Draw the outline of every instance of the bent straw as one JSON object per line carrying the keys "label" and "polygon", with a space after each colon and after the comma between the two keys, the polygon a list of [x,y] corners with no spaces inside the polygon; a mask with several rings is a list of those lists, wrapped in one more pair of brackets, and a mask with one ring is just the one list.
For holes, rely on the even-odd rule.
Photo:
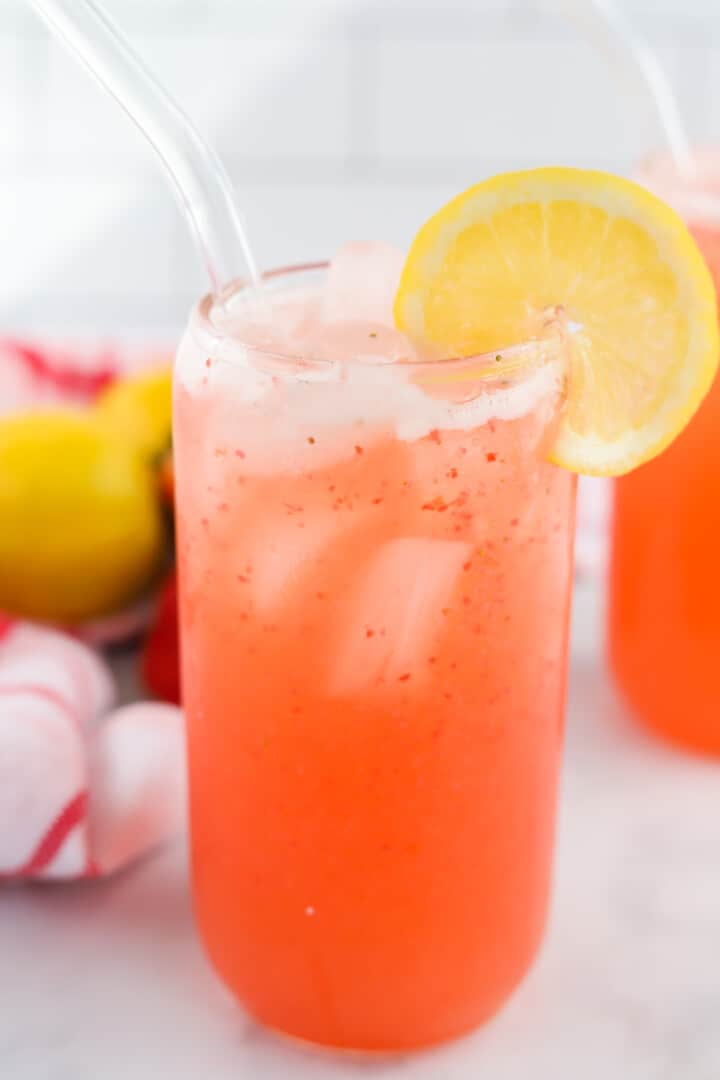
{"label": "bent straw", "polygon": [[249,277],[257,283],[259,277],[236,204],[231,182],[217,154],[201,137],[186,116],[145,67],[129,43],[94,0],[28,0],[37,12],[78,59],[121,106],[149,141],[161,159],[188,220],[215,294],[235,278]]}

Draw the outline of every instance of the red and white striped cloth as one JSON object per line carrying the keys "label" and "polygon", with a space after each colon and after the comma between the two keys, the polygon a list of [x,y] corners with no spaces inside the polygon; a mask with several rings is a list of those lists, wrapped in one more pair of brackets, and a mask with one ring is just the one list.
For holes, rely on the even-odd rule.
{"label": "red and white striped cloth", "polygon": [[[27,622],[10,620],[0,615],[0,882],[20,878],[67,879],[111,873],[155,847],[182,827],[185,813],[184,730],[182,712],[174,706],[145,702],[114,709],[115,690],[111,671],[101,654],[73,636]],[[120,374],[156,363],[164,356],[158,350],[90,349],[56,349],[7,339],[0,341],[0,414],[58,405],[83,405]],[[140,608],[84,628],[83,637],[105,641],[135,633],[145,617]]]}
{"label": "red and white striped cloth", "polygon": [[148,701],[113,710],[114,689],[111,671],[100,655],[84,644],[63,633],[24,622],[0,622],[0,879],[31,877],[53,879],[92,876],[111,872],[151,849],[181,828],[184,818],[184,732],[182,712],[173,706]]}
{"label": "red and white striped cloth", "polygon": [[140,347],[98,346],[80,343],[72,346],[53,346],[8,337],[0,339],[0,415],[33,408],[42,408],[65,404],[73,406],[89,403],[107,386],[120,376],[145,369],[161,363],[167,364],[172,354],[172,349]]}

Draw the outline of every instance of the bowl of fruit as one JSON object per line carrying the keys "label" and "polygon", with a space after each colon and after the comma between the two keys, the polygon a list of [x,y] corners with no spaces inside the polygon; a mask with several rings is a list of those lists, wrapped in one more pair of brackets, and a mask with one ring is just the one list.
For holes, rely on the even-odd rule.
{"label": "bowl of fruit", "polygon": [[60,627],[100,646],[139,645],[138,673],[150,691],[166,700],[179,701],[172,509],[171,384],[171,351],[162,349],[54,347],[8,340],[0,345],[3,356],[3,404],[0,426],[0,613]]}

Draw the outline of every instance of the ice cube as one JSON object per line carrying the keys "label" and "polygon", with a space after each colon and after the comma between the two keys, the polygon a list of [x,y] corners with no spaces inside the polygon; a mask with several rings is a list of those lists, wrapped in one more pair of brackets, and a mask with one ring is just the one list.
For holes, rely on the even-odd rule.
{"label": "ice cube", "polygon": [[379,323],[352,321],[324,323],[313,328],[304,339],[302,345],[303,356],[319,360],[358,362],[368,364],[384,364],[415,361],[417,357],[416,351],[407,337],[393,328]]}
{"label": "ice cube", "polygon": [[262,520],[243,541],[237,544],[239,558],[238,575],[239,584],[248,589],[252,604],[256,612],[264,616],[275,614],[286,600],[289,591],[309,573],[330,547],[342,543],[343,536],[357,524],[357,513],[343,514],[307,508],[299,501],[271,511],[261,510]]}
{"label": "ice cube", "polygon": [[388,327],[394,327],[393,304],[405,258],[403,252],[388,244],[380,242],[358,242],[345,245],[336,253],[331,262],[325,292],[322,313],[323,320],[327,322],[352,322],[373,323]]}
{"label": "ice cube", "polygon": [[313,474],[356,457],[355,446],[361,444],[367,452],[384,441],[394,440],[393,371],[381,365],[328,365],[326,372],[309,371],[270,388],[265,397],[240,411],[230,383],[226,395],[221,384],[213,397],[209,416],[203,430],[212,432],[212,439],[204,439],[212,455],[219,448],[240,459],[238,470],[244,475]]}
{"label": "ice cube", "polygon": [[257,353],[267,352],[290,357],[303,355],[303,340],[320,321],[322,313],[322,302],[317,290],[306,289],[284,295],[260,289],[239,296],[229,312],[217,321],[224,331],[239,342],[250,343]]}
{"label": "ice cube", "polygon": [[365,573],[351,594],[344,615],[339,649],[330,678],[331,693],[340,696],[356,694],[383,682],[388,686],[415,685],[432,670],[427,663],[443,630],[447,615],[443,611],[451,602],[463,565],[472,557],[473,545],[465,542],[416,537],[391,540],[373,556]]}

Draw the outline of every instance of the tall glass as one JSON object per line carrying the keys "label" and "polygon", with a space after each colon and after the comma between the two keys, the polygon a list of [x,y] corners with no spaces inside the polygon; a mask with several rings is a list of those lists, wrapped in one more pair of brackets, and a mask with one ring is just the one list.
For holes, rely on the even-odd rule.
{"label": "tall glass", "polygon": [[[720,384],[717,380],[689,426],[661,456],[615,482],[608,638],[610,663],[621,688],[641,722],[665,738],[702,752],[720,754],[720,561],[717,556],[720,533]],[[648,161],[637,177],[682,213],[704,255],[716,283],[720,287],[720,148],[696,152],[697,176],[681,177],[667,158],[659,156]]]}
{"label": "tall glass", "polygon": [[[260,1023],[300,1039],[341,1048],[396,1051],[454,1037],[491,1016],[522,977],[538,946],[546,916],[565,690],[575,481],[546,460],[562,403],[562,346],[530,344],[511,351],[522,369],[513,376],[486,378],[495,357],[425,364],[295,360],[227,334],[208,297],[196,308],[179,351],[176,376],[175,426],[184,680],[188,724],[194,895],[199,927],[216,970]],[[304,268],[271,274],[275,290],[322,290],[324,269]]]}

